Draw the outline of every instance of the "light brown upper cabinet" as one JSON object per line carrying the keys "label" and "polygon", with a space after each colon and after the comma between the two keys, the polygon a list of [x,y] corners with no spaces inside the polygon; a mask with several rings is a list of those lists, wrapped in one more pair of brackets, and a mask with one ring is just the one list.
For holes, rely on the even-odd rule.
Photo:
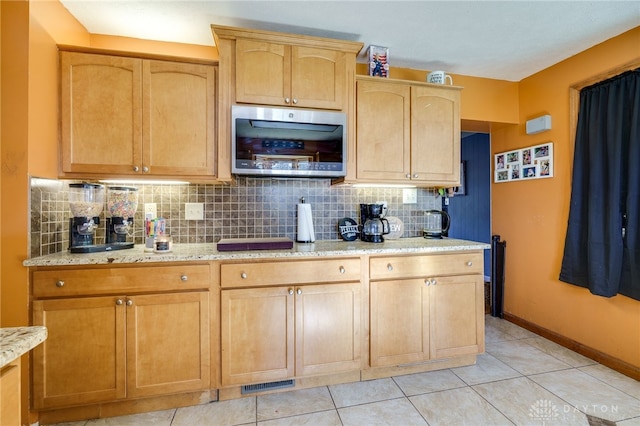
{"label": "light brown upper cabinet", "polygon": [[357,80],[356,109],[356,180],[360,182],[410,183],[420,186],[450,187],[459,185],[460,175],[460,88],[397,80],[391,80],[358,76]]}
{"label": "light brown upper cabinet", "polygon": [[93,53],[60,51],[61,77],[61,134],[60,173],[62,177],[151,176],[213,178],[216,172],[215,120],[216,102],[215,92],[216,66],[212,65],[117,56]]}
{"label": "light brown upper cabinet", "polygon": [[341,110],[344,105],[346,78],[346,56],[344,52],[327,49],[301,46],[296,46],[252,40],[238,39],[236,43],[236,102],[243,103],[263,104]]}
{"label": "light brown upper cabinet", "polygon": [[221,95],[221,107],[226,108],[235,103],[244,103],[339,110],[346,110],[349,99],[353,97],[356,55],[362,49],[363,43],[265,31],[212,25],[212,30],[220,56],[220,90],[230,92]]}

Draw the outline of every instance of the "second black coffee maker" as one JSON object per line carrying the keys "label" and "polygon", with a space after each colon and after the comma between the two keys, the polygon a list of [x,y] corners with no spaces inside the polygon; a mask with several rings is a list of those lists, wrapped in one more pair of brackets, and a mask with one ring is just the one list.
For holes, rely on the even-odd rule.
{"label": "second black coffee maker", "polygon": [[381,204],[360,204],[361,231],[360,234],[361,240],[367,242],[380,243],[385,241],[382,235],[389,234],[390,230],[388,219],[383,218],[384,206]]}

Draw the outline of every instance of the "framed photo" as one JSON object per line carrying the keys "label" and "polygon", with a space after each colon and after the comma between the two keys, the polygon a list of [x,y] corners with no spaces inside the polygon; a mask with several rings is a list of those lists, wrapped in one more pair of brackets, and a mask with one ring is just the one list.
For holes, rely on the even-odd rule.
{"label": "framed photo", "polygon": [[466,190],[466,161],[462,161],[460,165],[460,186],[454,188],[454,195],[458,196],[463,195],[467,195]]}
{"label": "framed photo", "polygon": [[495,154],[494,165],[494,182],[498,183],[522,180],[536,179],[553,177],[553,143],[549,142],[542,144],[533,146],[517,150]]}

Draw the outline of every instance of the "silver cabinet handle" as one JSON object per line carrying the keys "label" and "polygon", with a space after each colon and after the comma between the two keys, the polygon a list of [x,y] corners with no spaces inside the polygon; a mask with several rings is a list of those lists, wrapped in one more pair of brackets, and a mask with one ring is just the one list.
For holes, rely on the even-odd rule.
{"label": "silver cabinet handle", "polygon": [[299,287],[296,291],[296,292],[298,295],[302,294],[302,291]]}
{"label": "silver cabinet handle", "polygon": [[418,174],[414,174],[413,177],[413,178],[417,178],[420,176]]}
{"label": "silver cabinet handle", "polygon": [[436,279],[434,279],[431,281],[432,285],[437,285],[437,283]]}
{"label": "silver cabinet handle", "polygon": [[143,170],[143,173],[147,173],[149,172],[149,168],[146,166],[144,166],[142,170]]}
{"label": "silver cabinet handle", "polygon": [[410,180],[411,176],[410,174],[406,174],[405,176],[408,180],[409,178]]}
{"label": "silver cabinet handle", "polygon": [[121,305],[123,304],[123,300],[121,299],[117,299],[115,303],[117,304],[115,305]]}
{"label": "silver cabinet handle", "polygon": [[466,265],[470,267],[474,264],[470,261],[468,261]]}
{"label": "silver cabinet handle", "polygon": [[56,286],[59,287],[63,287],[65,284],[66,283],[62,280],[60,280],[56,282]]}
{"label": "silver cabinet handle", "polygon": [[286,97],[288,98],[285,98],[285,103],[288,104],[290,103],[290,98]]}
{"label": "silver cabinet handle", "polygon": [[180,279],[182,280],[180,281],[186,282],[188,280],[188,276],[186,275],[181,275]]}
{"label": "silver cabinet handle", "polygon": [[295,97],[293,100],[293,104],[297,104],[298,102],[298,101]]}
{"label": "silver cabinet handle", "polygon": [[424,282],[426,286],[430,286],[431,282],[429,279],[425,279]]}
{"label": "silver cabinet handle", "polygon": [[247,278],[247,274],[244,272],[242,272],[240,276],[241,276],[242,279],[246,279]]}
{"label": "silver cabinet handle", "polygon": [[344,267],[342,266],[340,266],[339,271],[340,274],[344,274],[346,271]]}
{"label": "silver cabinet handle", "polygon": [[138,166],[134,166],[133,169],[134,172],[139,172],[139,170],[140,170]]}
{"label": "silver cabinet handle", "polygon": [[388,271],[393,271],[393,266],[389,263],[387,266]]}
{"label": "silver cabinet handle", "polygon": [[127,299],[126,304],[127,306],[131,306],[133,305],[133,301],[131,299]]}
{"label": "silver cabinet handle", "polygon": [[295,294],[294,293],[294,292],[293,288],[289,288],[291,289],[288,289],[288,293],[291,295]]}

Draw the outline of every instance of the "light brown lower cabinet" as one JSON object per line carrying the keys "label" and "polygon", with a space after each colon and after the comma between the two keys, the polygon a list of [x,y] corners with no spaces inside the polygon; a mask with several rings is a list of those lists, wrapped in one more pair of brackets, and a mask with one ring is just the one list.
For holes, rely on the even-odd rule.
{"label": "light brown lower cabinet", "polygon": [[0,369],[0,425],[5,426],[16,426],[21,425],[21,375],[20,371],[22,359],[18,358]]}
{"label": "light brown lower cabinet", "polygon": [[[209,265],[185,267],[174,266],[101,269],[50,270],[34,272],[34,287],[37,295],[60,293],[61,297],[33,301],[33,324],[47,326],[49,338],[33,351],[33,409],[43,410],[210,389],[211,380],[210,329],[210,292],[193,288],[209,288]],[[116,283],[120,283],[120,289],[132,289],[144,285],[166,290],[182,286],[184,291],[135,294],[99,294],[118,290]],[[78,297],[83,294],[97,293],[96,297]],[[117,287],[109,291],[108,282]]]}
{"label": "light brown lower cabinet", "polygon": [[[484,351],[484,289],[481,265],[482,259],[481,255],[462,254],[450,255],[413,256],[372,259],[372,278],[370,285],[370,367],[394,366],[420,363],[426,361],[464,355],[474,355]],[[453,273],[468,273],[469,275],[442,276],[433,274],[446,269]]]}
{"label": "light brown lower cabinet", "polygon": [[[249,281],[255,276],[258,281],[275,275],[268,273],[268,269],[292,271],[299,267],[306,267],[307,272],[315,267],[321,267],[329,277],[333,270],[347,278],[359,277],[359,259],[341,261],[319,261],[264,264],[222,265],[223,275],[221,297],[221,376],[222,386],[262,383],[298,377],[337,373],[361,369],[361,285],[359,281],[323,284],[296,284],[250,288],[224,288],[225,284],[234,285],[231,279],[225,279],[225,275],[239,274]],[[296,280],[296,274],[284,275],[284,280]],[[305,274],[319,280],[323,276]]]}

